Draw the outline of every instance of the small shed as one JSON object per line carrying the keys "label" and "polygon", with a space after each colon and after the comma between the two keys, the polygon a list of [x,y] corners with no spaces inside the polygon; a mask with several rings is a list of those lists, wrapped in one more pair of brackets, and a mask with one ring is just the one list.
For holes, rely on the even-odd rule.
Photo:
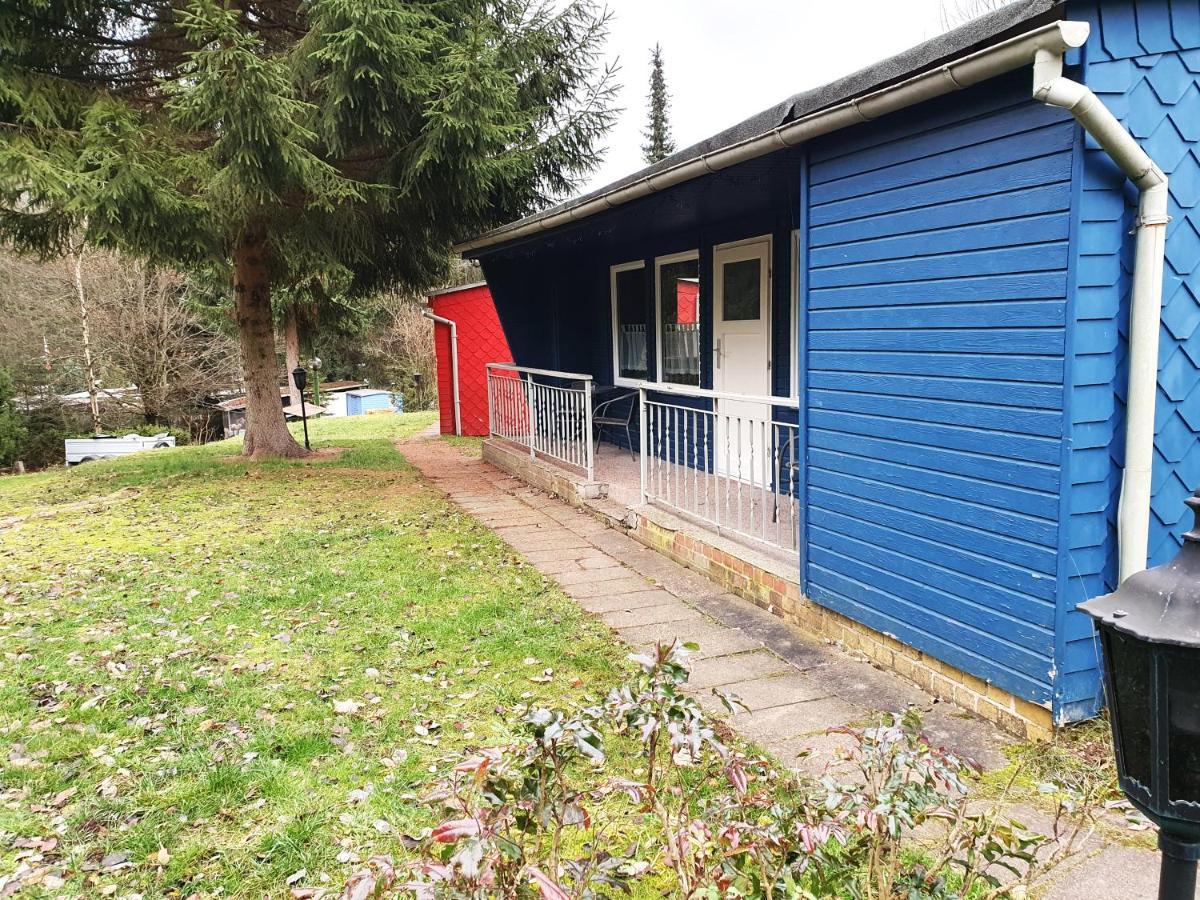
{"label": "small shed", "polygon": [[345,392],[346,400],[346,416],[358,416],[380,411],[400,411],[397,398],[393,393],[382,389],[363,389],[352,390]]}
{"label": "small shed", "polygon": [[485,281],[433,292],[429,297],[430,311],[434,317],[434,338],[437,361],[437,381],[441,434],[455,434],[455,397],[457,389],[461,435],[485,436],[489,433],[486,363],[511,363],[513,358],[489,289]]}
{"label": "small shed", "polygon": [[332,381],[320,383],[318,391],[320,404],[324,409],[324,415],[330,417],[343,417],[347,415],[347,400],[346,395],[349,391],[366,387],[362,382],[354,381]]}
{"label": "small shed", "polygon": [[[229,438],[244,433],[246,426],[246,413],[247,399],[244,395],[235,397],[216,403],[215,408],[222,414],[222,428],[224,437]],[[289,391],[286,386],[280,388],[281,406],[286,406],[289,402]]]}

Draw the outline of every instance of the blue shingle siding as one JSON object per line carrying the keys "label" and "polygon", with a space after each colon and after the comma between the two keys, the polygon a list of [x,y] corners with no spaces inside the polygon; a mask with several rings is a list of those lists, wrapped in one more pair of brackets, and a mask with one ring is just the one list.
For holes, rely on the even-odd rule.
{"label": "blue shingle siding", "polygon": [[[1090,21],[1093,31],[1084,53],[1081,76],[1170,176],[1171,211],[1164,282],[1149,551],[1152,566],[1173,556],[1191,519],[1181,501],[1200,481],[1200,325],[1200,146],[1200,10],[1195,1],[1087,2],[1069,5],[1068,17]],[[1056,715],[1063,722],[1093,714],[1102,703],[1091,624],[1072,608],[1077,602],[1113,590],[1117,577],[1116,519],[1123,455],[1126,346],[1136,193],[1106,155],[1088,138],[1083,155],[1083,189],[1079,200],[1078,281],[1072,381],[1072,445],[1068,571],[1062,628],[1061,680]]]}
{"label": "blue shingle siding", "polygon": [[1027,77],[992,84],[822,141],[810,149],[807,306],[808,590],[813,599],[1016,694],[1040,702],[1051,700],[1054,671],[1070,223],[1075,129],[1068,116],[1028,101]]}
{"label": "blue shingle siding", "polygon": [[[1166,562],[1177,550],[1191,518],[1181,502],[1200,481],[1200,444],[1194,436],[1200,425],[1200,210],[1200,14],[1195,1],[1139,0],[1136,4],[1109,2],[1080,3],[1069,7],[1070,16],[1091,21],[1094,35],[1087,48],[1085,79],[1169,175],[1171,204],[1164,283],[1150,543],[1150,564]],[[1089,142],[1085,168],[1095,189],[1084,193],[1084,220],[1109,223],[1081,247],[1105,288],[1096,297],[1121,331],[1121,339],[1104,355],[1117,370],[1119,383],[1124,381],[1124,331],[1126,324],[1132,242],[1115,238],[1133,224],[1135,192],[1112,187],[1117,178],[1102,154]],[[1112,452],[1115,468],[1121,463],[1119,403],[1114,413]],[[1115,501],[1107,511],[1115,519]]]}

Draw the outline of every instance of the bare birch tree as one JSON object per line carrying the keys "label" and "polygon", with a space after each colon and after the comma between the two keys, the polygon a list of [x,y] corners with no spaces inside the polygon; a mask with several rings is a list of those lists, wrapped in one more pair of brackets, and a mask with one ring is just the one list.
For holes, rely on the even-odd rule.
{"label": "bare birch tree", "polygon": [[[75,392],[83,384],[88,394],[93,431],[126,423],[135,416],[153,424],[188,428],[206,413],[198,407],[212,391],[237,384],[239,377],[237,344],[210,326],[188,304],[186,285],[174,272],[149,269],[135,260],[77,245],[67,258],[41,263],[14,256],[0,256],[0,367],[13,371],[19,393],[45,404],[58,394]],[[107,395],[103,385],[131,384],[139,388],[135,401]],[[114,404],[136,403],[136,407],[114,412]]]}
{"label": "bare birch tree", "polygon": [[73,282],[77,303],[83,365],[86,383],[93,434],[100,435],[103,429],[101,422],[98,397],[99,392],[92,350],[89,306],[83,272],[86,243],[81,239],[70,244],[70,256]]}
{"label": "bare birch tree", "polygon": [[190,427],[200,415],[205,399],[218,388],[232,385],[239,380],[237,345],[232,339],[209,328],[186,305],[186,284],[178,274],[162,269],[150,269],[138,262],[110,255],[95,258],[90,272],[95,294],[105,298],[97,319],[98,341],[108,364],[138,388],[142,414],[148,424]]}

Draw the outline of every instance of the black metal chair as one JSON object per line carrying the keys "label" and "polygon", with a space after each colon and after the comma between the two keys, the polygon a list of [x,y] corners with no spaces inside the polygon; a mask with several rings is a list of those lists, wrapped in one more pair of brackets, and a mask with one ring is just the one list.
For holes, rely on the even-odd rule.
{"label": "black metal chair", "polygon": [[786,493],[791,496],[791,487],[794,478],[797,478],[801,467],[801,462],[797,457],[798,441],[798,434],[789,434],[783,441],[779,449],[776,463],[775,480],[773,495],[772,523],[778,523],[780,498],[784,493],[783,488],[785,471],[788,477],[787,483],[788,489]]}
{"label": "black metal chair", "polygon": [[600,439],[605,429],[614,430],[623,429],[631,457],[636,461],[631,434],[631,424],[638,405],[636,391],[621,391],[615,388],[598,393],[600,399],[594,406],[592,419],[596,452],[598,452]]}

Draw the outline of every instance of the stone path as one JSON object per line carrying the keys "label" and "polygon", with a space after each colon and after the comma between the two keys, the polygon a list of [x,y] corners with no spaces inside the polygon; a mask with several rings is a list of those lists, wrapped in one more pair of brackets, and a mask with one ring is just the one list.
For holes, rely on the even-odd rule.
{"label": "stone path", "polygon": [[[836,764],[845,739],[825,733],[832,727],[865,721],[872,713],[920,708],[930,737],[989,768],[1005,765],[1002,748],[1008,739],[994,727],[829,644],[808,637],[777,618],[584,513],[439,440],[431,430],[400,446],[405,457],[454,502],[481,521],[635,649],[674,639],[698,643],[700,650],[690,658],[691,686],[703,704],[719,705],[710,688],[718,687],[738,695],[749,709],[725,719],[732,727],[799,771],[815,775]],[[1127,900],[1155,895],[1158,857],[1149,851],[1095,842],[1088,852],[1062,868],[1047,896],[1056,900]]]}

